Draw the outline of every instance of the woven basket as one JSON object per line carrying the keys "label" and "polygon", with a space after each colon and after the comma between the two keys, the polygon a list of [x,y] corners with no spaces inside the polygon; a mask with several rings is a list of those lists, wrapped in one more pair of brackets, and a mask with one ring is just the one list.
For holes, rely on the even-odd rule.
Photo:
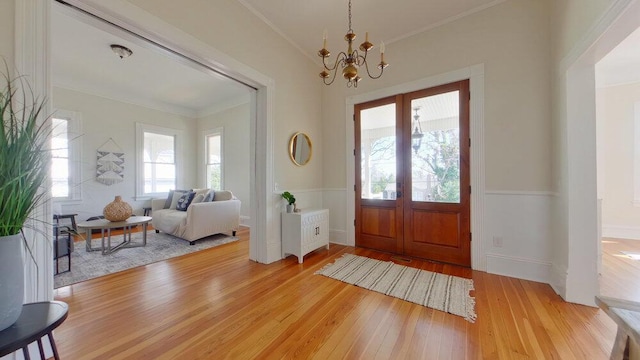
{"label": "woven basket", "polygon": [[119,221],[123,221],[129,218],[133,211],[131,206],[127,203],[122,200],[121,196],[115,196],[115,200],[111,203],[107,204],[103,210],[103,214],[106,219],[113,222]]}

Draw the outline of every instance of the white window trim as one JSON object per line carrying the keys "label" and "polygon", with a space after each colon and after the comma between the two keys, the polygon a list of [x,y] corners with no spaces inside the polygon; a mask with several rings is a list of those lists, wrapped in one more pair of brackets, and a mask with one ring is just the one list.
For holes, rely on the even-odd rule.
{"label": "white window trim", "polygon": [[203,165],[201,174],[201,178],[203,182],[203,187],[209,188],[207,176],[208,154],[208,142],[207,140],[208,136],[219,134],[220,136],[220,145],[221,167],[221,178],[220,183],[221,189],[225,189],[225,180],[224,182],[225,167],[224,140],[224,127],[216,127],[218,128],[206,129],[201,131],[201,136],[202,142],[201,153],[203,156]]}
{"label": "white window trim", "polygon": [[183,188],[183,163],[182,159],[185,155],[183,145],[184,134],[182,130],[141,123],[137,122],[136,125],[136,193],[135,200],[146,200],[158,197],[167,196],[168,192],[144,194],[144,132],[150,132],[175,137],[175,152],[176,178],[176,188]]}
{"label": "white window trim", "polygon": [[82,117],[80,112],[61,109],[55,109],[52,118],[63,119],[68,121],[67,125],[67,129],[69,149],[69,174],[71,178],[70,182],[69,197],[52,197],[54,202],[77,202],[82,200],[82,165]]}

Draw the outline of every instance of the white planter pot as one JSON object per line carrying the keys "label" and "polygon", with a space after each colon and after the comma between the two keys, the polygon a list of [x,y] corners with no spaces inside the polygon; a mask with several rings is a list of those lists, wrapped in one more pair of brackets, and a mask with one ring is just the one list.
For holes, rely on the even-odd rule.
{"label": "white planter pot", "polygon": [[292,204],[287,204],[286,207],[286,212],[288,213],[292,213],[294,208],[294,205]]}
{"label": "white planter pot", "polygon": [[21,313],[24,299],[24,268],[22,254],[22,236],[19,234],[2,237],[0,237],[0,290],[0,323],[0,331],[4,330],[16,322]]}

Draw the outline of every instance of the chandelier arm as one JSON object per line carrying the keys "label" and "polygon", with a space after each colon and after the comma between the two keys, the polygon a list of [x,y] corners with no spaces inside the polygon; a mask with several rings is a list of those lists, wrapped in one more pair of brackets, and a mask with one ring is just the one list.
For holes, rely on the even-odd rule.
{"label": "chandelier arm", "polygon": [[338,64],[346,58],[347,56],[345,52],[340,52],[336,57],[336,59],[332,67],[328,67],[325,61],[325,58],[323,58],[323,65],[325,69],[329,71],[333,71],[337,69]]}
{"label": "chandelier arm", "polygon": [[[331,71],[333,74],[330,81],[328,82],[327,83],[327,78],[323,78],[323,81],[325,85],[330,85],[335,81],[337,73],[337,69],[336,71]],[[334,69],[336,69],[338,61],[336,59],[336,64],[334,65]]]}
{"label": "chandelier arm", "polygon": [[368,62],[367,64],[366,59],[363,58],[363,60],[365,67],[367,73],[369,77],[373,79],[377,79],[381,77],[383,73],[384,69],[384,67],[380,67],[380,72],[377,76],[373,76],[370,72],[368,66]]}
{"label": "chandelier arm", "polygon": [[352,54],[353,57],[356,61],[356,63],[359,67],[366,63],[366,56],[367,52],[366,51],[364,56],[363,56],[359,54],[358,50],[354,50]]}

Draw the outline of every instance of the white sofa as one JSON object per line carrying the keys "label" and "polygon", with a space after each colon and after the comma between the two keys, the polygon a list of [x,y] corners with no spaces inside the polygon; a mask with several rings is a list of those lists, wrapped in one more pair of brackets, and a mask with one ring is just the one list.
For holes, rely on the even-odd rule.
{"label": "white sofa", "polygon": [[174,205],[169,208],[165,208],[166,199],[152,199],[152,224],[157,233],[161,231],[189,241],[192,246],[196,240],[215,234],[228,232],[232,232],[234,237],[239,225],[241,202],[229,191],[216,191],[213,201],[191,203],[185,211],[176,210]]}

